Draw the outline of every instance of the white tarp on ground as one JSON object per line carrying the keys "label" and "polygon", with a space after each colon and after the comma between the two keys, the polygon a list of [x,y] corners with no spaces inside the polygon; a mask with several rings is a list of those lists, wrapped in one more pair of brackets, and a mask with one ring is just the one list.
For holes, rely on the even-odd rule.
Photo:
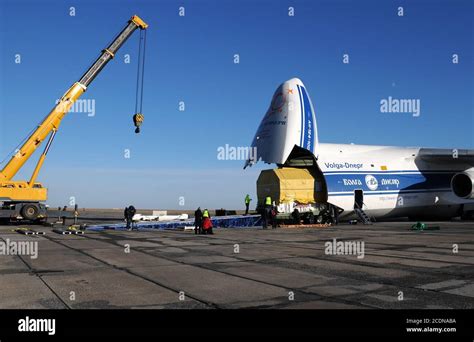
{"label": "white tarp on ground", "polygon": [[188,214],[172,215],[147,215],[135,214],[132,219],[134,222],[145,221],[163,221],[182,220],[186,220],[189,218]]}

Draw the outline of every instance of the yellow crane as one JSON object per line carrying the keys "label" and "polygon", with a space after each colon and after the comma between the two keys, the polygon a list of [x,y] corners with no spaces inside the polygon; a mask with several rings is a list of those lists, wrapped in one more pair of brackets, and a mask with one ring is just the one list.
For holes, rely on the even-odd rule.
{"label": "yellow crane", "polygon": [[[51,111],[26,140],[0,172],[0,202],[2,202],[0,213],[0,217],[8,217],[12,219],[40,220],[46,218],[46,207],[42,202],[47,201],[47,189],[40,183],[35,181],[43,164],[49,149],[61,122],[74,103],[86,90],[90,84],[112,58],[113,59],[118,50],[133,33],[137,29],[146,30],[148,26],[140,17],[134,14],[123,29],[108,47],[104,49],[98,58],[89,68],[78,81],[69,88]],[[13,180],[13,178],[46,138],[48,138],[45,148],[39,159],[29,180]],[[134,122],[137,116],[141,118],[140,124],[143,119],[142,113],[135,113]]]}

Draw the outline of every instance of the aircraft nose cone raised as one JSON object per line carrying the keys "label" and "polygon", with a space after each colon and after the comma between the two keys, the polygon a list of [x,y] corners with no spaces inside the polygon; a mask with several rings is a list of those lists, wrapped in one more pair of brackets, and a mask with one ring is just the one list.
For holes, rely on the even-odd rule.
{"label": "aircraft nose cone raised", "polygon": [[[260,159],[268,163],[284,164],[294,147],[298,145],[313,153],[315,144],[317,142],[315,117],[311,102],[302,81],[298,78],[293,78],[281,83],[274,93],[268,109],[259,127],[252,143],[252,147],[256,148],[257,160]],[[252,164],[248,162],[245,165]]]}
{"label": "aircraft nose cone raised", "polygon": [[283,83],[283,85],[289,86],[293,86],[294,87],[299,85],[300,86],[304,87],[304,85],[302,81],[298,78],[292,78]]}
{"label": "aircraft nose cone raised", "polygon": [[284,112],[283,118],[286,119],[288,114],[293,114],[294,109],[299,102],[299,93],[300,89],[304,86],[302,82],[299,78],[293,78],[284,82],[278,87],[273,96],[270,108],[270,112],[267,112],[267,114],[273,114],[276,112]]}

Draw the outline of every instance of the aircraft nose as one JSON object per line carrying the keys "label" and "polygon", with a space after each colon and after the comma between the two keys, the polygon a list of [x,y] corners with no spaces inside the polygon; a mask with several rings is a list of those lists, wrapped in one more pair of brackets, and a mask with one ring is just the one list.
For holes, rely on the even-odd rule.
{"label": "aircraft nose", "polygon": [[302,82],[299,78],[292,78],[282,83],[279,87],[274,94],[271,104],[271,113],[277,111],[281,112],[284,111],[288,114],[292,113],[299,102],[299,90],[304,86]]}
{"label": "aircraft nose", "polygon": [[251,145],[257,149],[257,160],[248,162],[244,166],[250,165],[260,159],[268,163],[284,164],[294,147],[297,146],[304,148],[313,153],[317,142],[317,133],[314,112],[310,99],[303,83],[299,78],[291,78],[281,84],[275,91],[268,109],[262,120]]}
{"label": "aircraft nose", "polygon": [[290,79],[283,83],[286,84],[287,84],[291,86],[295,87],[299,85],[299,86],[303,86],[304,87],[303,83],[300,79],[295,77],[295,78]]}

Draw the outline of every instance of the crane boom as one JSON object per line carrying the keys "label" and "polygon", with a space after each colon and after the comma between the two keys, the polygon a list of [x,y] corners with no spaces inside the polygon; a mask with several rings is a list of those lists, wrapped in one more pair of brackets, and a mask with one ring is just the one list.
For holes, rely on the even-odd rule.
{"label": "crane boom", "polygon": [[[55,134],[62,120],[76,100],[84,93],[90,84],[105,66],[114,56],[119,49],[132,34],[137,29],[145,30],[148,26],[141,18],[135,15],[128,22],[124,29],[120,32],[109,46],[103,50],[101,54],[82,76],[79,81],[74,83],[65,93],[51,111],[32,133],[28,137],[21,147],[0,172],[0,201],[7,201],[18,202],[25,201],[30,202],[45,201],[47,197],[47,190],[39,183],[35,183],[36,178],[51,144]],[[44,151],[40,157],[29,182],[23,181],[13,181],[12,179],[18,172],[35,151],[40,144],[49,136],[49,140]]]}

